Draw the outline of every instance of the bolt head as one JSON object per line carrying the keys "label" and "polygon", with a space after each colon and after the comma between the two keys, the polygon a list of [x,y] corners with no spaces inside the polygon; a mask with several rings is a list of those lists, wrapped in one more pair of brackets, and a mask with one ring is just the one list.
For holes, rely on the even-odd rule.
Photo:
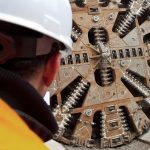
{"label": "bolt head", "polygon": [[86,116],[90,117],[92,115],[93,111],[92,109],[87,109],[85,112]]}
{"label": "bolt head", "polygon": [[93,16],[92,18],[94,22],[98,22],[99,20],[99,16]]}

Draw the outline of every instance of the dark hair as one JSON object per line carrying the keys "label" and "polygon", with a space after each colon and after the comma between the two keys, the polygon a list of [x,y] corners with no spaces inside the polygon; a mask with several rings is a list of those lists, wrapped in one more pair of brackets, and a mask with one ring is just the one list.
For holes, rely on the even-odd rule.
{"label": "dark hair", "polygon": [[50,55],[42,55],[44,56],[39,56],[34,58],[18,59],[13,59],[9,60],[4,64],[0,65],[0,67],[4,68],[5,69],[13,72],[23,77],[24,78],[28,79],[33,76],[36,75],[38,69],[46,64],[48,60],[49,56]]}
{"label": "dark hair", "polygon": [[16,73],[26,79],[28,79],[33,76],[36,75],[36,74],[40,67],[44,66],[53,55],[59,51],[59,44],[57,43],[53,43],[52,48],[49,54],[36,56],[32,58],[14,58],[9,60],[3,64],[0,65],[3,69],[6,69],[15,73]]}

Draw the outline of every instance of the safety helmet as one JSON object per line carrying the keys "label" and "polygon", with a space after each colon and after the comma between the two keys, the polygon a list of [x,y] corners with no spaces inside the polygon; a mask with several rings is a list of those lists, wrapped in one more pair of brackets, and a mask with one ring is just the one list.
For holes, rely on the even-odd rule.
{"label": "safety helmet", "polygon": [[[10,23],[36,31],[48,37],[55,39],[60,42],[63,43],[67,50],[68,50],[67,53],[71,52],[72,46],[71,34],[72,22],[72,14],[70,5],[68,0],[0,0],[0,21],[4,21],[5,22]],[[40,54],[36,54],[38,55],[42,55],[47,53],[47,50],[45,53],[44,49],[42,53],[40,50]],[[44,39],[45,41],[48,39]]]}

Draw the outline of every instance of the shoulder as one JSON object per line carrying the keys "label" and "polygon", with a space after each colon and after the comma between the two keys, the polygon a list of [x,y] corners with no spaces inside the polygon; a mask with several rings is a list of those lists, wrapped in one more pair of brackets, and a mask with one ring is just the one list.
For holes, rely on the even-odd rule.
{"label": "shoulder", "polygon": [[1,132],[0,139],[0,150],[1,148],[3,149],[20,150],[47,150],[40,138],[33,133],[24,122],[16,113],[16,112],[11,109],[4,101],[0,99],[0,134]]}

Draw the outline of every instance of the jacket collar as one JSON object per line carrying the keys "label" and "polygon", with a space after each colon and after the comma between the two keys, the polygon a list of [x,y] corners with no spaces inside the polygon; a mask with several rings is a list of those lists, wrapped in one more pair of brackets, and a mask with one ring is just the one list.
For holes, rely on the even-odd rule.
{"label": "jacket collar", "polygon": [[36,90],[27,82],[24,80],[18,75],[7,70],[0,68],[0,97],[9,105],[20,115],[29,127],[45,141],[47,141],[52,138],[53,134],[57,133],[58,127],[56,121],[50,109],[46,103]]}

